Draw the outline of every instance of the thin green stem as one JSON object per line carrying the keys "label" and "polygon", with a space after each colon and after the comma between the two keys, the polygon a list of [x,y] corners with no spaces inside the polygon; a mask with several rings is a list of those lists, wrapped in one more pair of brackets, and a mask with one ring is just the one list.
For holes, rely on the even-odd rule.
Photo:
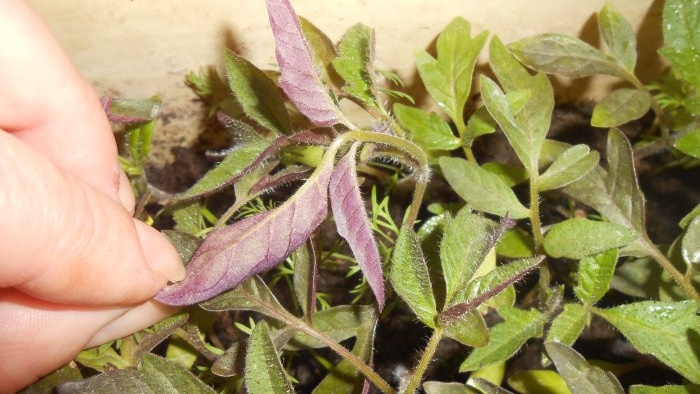
{"label": "thin green stem", "polygon": [[221,215],[214,227],[216,229],[223,228],[226,224],[233,216],[237,211],[247,203],[253,199],[249,198],[246,199],[242,199],[238,200],[230,207],[229,207],[225,213]]}
{"label": "thin green stem", "polygon": [[459,121],[455,121],[455,125],[457,129],[458,135],[463,145],[463,150],[468,161],[475,164],[478,164],[476,159],[471,148],[471,142],[469,147],[465,144],[466,138],[465,136],[466,132],[466,126],[463,120],[460,119]]}
{"label": "thin green stem", "polygon": [[[651,101],[651,106],[660,124],[662,139],[667,147],[670,145],[670,132],[669,130],[670,122],[666,115],[666,114],[656,100],[652,96]],[[626,80],[632,84],[636,89],[646,92],[648,92],[646,88],[640,80],[634,74],[630,72],[626,72],[627,76]]]}
{"label": "thin green stem", "polygon": [[[533,169],[530,175],[529,189],[530,199],[529,205],[530,213],[530,219],[535,247],[535,255],[542,255],[544,239],[542,233],[539,209],[539,193],[537,186],[539,176],[536,163],[530,167]],[[549,288],[551,278],[551,274],[549,269],[547,260],[545,259],[541,264],[539,268],[540,277],[539,275],[540,299],[542,300],[546,297],[546,293]]]}
{"label": "thin green stem", "polygon": [[405,224],[411,226],[414,224],[430,177],[430,169],[428,159],[424,151],[419,147],[413,143],[405,139],[391,135],[364,131],[351,131],[340,135],[328,150],[333,155],[342,144],[349,141],[367,142],[388,145],[393,147],[407,154],[411,159],[417,161],[418,167],[414,170],[417,172],[415,189],[409,215]]}
{"label": "thin green stem", "polygon": [[444,330],[445,329],[439,327],[434,330],[430,339],[418,363],[410,380],[405,389],[404,394],[413,394],[418,388],[426,371],[428,366],[432,360],[434,355],[441,340]]}
{"label": "thin green stem", "polygon": [[643,244],[652,258],[654,258],[660,266],[670,274],[673,279],[689,297],[699,302],[700,302],[700,295],[692,283],[691,278],[686,276],[676,269],[668,258],[645,236],[641,238]]}
{"label": "thin green stem", "polygon": [[395,394],[395,390],[380,376],[369,366],[365,362],[343,346],[324,334],[318,331],[306,322],[290,314],[284,314],[286,315],[279,319],[288,325],[297,329],[315,338],[326,345],[350,363],[384,394]]}

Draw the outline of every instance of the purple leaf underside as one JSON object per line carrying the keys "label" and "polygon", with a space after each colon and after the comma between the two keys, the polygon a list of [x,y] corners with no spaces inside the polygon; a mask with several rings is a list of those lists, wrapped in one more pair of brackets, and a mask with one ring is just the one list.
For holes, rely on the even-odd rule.
{"label": "purple leaf underside", "polygon": [[193,256],[186,269],[186,279],[167,287],[157,294],[155,299],[168,305],[189,305],[203,301],[234,287],[254,275],[266,271],[282,261],[305,242],[327,215],[327,191],[333,165],[330,161],[316,169],[307,182],[288,200],[275,210],[265,212],[242,220],[211,233],[202,243]]}
{"label": "purple leaf underside", "polygon": [[[103,96],[98,99],[109,121],[113,123],[134,124],[147,122],[155,119],[161,107],[150,100],[140,100],[118,99],[106,96]],[[119,102],[124,102],[129,104],[127,113],[121,113],[115,110],[115,108]]]}
{"label": "purple leaf underside", "polygon": [[381,260],[376,242],[372,232],[368,217],[360,191],[355,168],[356,164],[355,159],[357,144],[354,144],[349,151],[338,163],[331,176],[329,187],[330,202],[339,235],[346,239],[359,265],[375,295],[380,311],[384,304],[384,281]]}
{"label": "purple leaf underside", "polygon": [[341,119],[339,110],[322,81],[315,67],[312,55],[307,42],[303,35],[298,17],[288,0],[267,0],[267,6],[270,23],[276,42],[276,56],[281,72],[279,83],[286,95],[311,122],[320,127],[327,127],[339,123]]}

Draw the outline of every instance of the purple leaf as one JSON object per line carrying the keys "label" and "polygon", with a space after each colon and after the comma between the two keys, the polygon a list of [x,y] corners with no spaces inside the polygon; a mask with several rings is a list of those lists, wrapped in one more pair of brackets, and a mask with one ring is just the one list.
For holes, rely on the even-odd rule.
{"label": "purple leaf", "polygon": [[327,215],[327,189],[332,170],[332,162],[324,160],[307,181],[292,197],[275,210],[265,212],[242,220],[211,233],[202,243],[195,253],[186,269],[187,274],[184,280],[167,287],[157,294],[155,299],[168,305],[189,305],[205,300],[234,287],[255,274],[268,270],[283,260],[306,241]]}
{"label": "purple leaf", "polygon": [[151,99],[142,100],[134,99],[114,98],[103,95],[99,100],[110,122],[115,123],[133,124],[140,123],[144,123],[155,119],[160,109],[160,104],[159,100]]}
{"label": "purple leaf", "polygon": [[322,127],[326,127],[341,123],[343,118],[335,102],[330,95],[322,80],[318,71],[315,67],[311,51],[301,29],[299,19],[288,0],[267,0],[267,6],[270,23],[276,42],[276,55],[281,73],[279,81],[281,88],[298,109],[316,125]]}
{"label": "purple leaf", "polygon": [[329,191],[332,209],[339,235],[346,239],[358,263],[375,295],[380,311],[384,306],[384,282],[381,259],[378,250],[369,222],[357,180],[355,156],[358,144],[354,144],[349,151],[337,164],[331,176],[329,187]]}

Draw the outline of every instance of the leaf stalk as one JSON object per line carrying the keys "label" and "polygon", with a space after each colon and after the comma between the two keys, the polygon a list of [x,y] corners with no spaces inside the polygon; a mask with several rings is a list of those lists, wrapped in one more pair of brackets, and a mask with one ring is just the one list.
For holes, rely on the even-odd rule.
{"label": "leaf stalk", "polygon": [[409,382],[406,387],[404,394],[411,394],[415,393],[419,386],[430,362],[431,362],[444,333],[444,329],[438,326],[433,332],[429,341]]}

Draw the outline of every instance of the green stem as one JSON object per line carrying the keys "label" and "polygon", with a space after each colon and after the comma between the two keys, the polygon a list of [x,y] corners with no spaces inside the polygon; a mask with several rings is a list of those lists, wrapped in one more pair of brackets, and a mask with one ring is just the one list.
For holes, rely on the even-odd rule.
{"label": "green stem", "polygon": [[670,274],[673,279],[689,297],[699,302],[700,302],[700,295],[692,283],[690,278],[684,275],[675,268],[670,260],[644,235],[642,238],[642,243],[645,247],[652,258],[654,258],[660,266]]}
{"label": "green stem", "polygon": [[252,200],[252,198],[247,198],[245,199],[238,200],[230,207],[229,207],[225,213],[221,215],[214,227],[215,229],[219,229],[227,225],[227,223],[240,208],[244,205]]}
{"label": "green stem", "polygon": [[405,224],[413,227],[430,177],[430,168],[427,156],[423,150],[413,143],[405,139],[391,135],[364,131],[351,131],[340,135],[328,150],[334,157],[336,151],[344,143],[350,141],[368,142],[373,143],[389,145],[405,153],[418,164],[416,180],[416,185],[410,209],[410,212]]}
{"label": "green stem", "polygon": [[[537,169],[537,163],[531,165],[532,170],[530,176],[529,188],[530,200],[529,204],[530,214],[530,219],[533,235],[535,251],[535,255],[539,255],[542,254],[544,241],[542,233],[539,209],[539,194],[537,186],[539,175]],[[539,268],[539,277],[540,299],[543,300],[549,288],[551,278],[551,274],[549,269],[547,260],[545,259],[541,264]]]}
{"label": "green stem", "polygon": [[442,338],[444,330],[443,328],[439,327],[434,330],[418,364],[415,369],[411,378],[405,389],[404,394],[413,394],[418,388],[426,371],[428,366],[432,360],[433,357]]}
{"label": "green stem", "polygon": [[[656,100],[651,96],[651,106],[660,124],[661,131],[663,140],[666,146],[670,146],[670,133],[669,129],[670,125],[670,122],[666,114]],[[626,72],[627,76],[626,80],[632,84],[636,89],[646,92],[648,92],[646,88],[638,78],[632,73]]]}
{"label": "green stem", "polygon": [[463,145],[463,150],[468,161],[475,164],[478,164],[476,159],[471,148],[471,142],[470,146],[466,146],[465,143],[466,126],[463,120],[460,119],[459,121],[455,121],[455,125],[457,129],[458,135]]}
{"label": "green stem", "polygon": [[306,322],[290,314],[286,314],[277,318],[286,324],[299,330],[315,338],[326,345],[350,363],[384,394],[395,394],[395,391],[389,384],[361,359],[346,348],[324,334],[318,331]]}

